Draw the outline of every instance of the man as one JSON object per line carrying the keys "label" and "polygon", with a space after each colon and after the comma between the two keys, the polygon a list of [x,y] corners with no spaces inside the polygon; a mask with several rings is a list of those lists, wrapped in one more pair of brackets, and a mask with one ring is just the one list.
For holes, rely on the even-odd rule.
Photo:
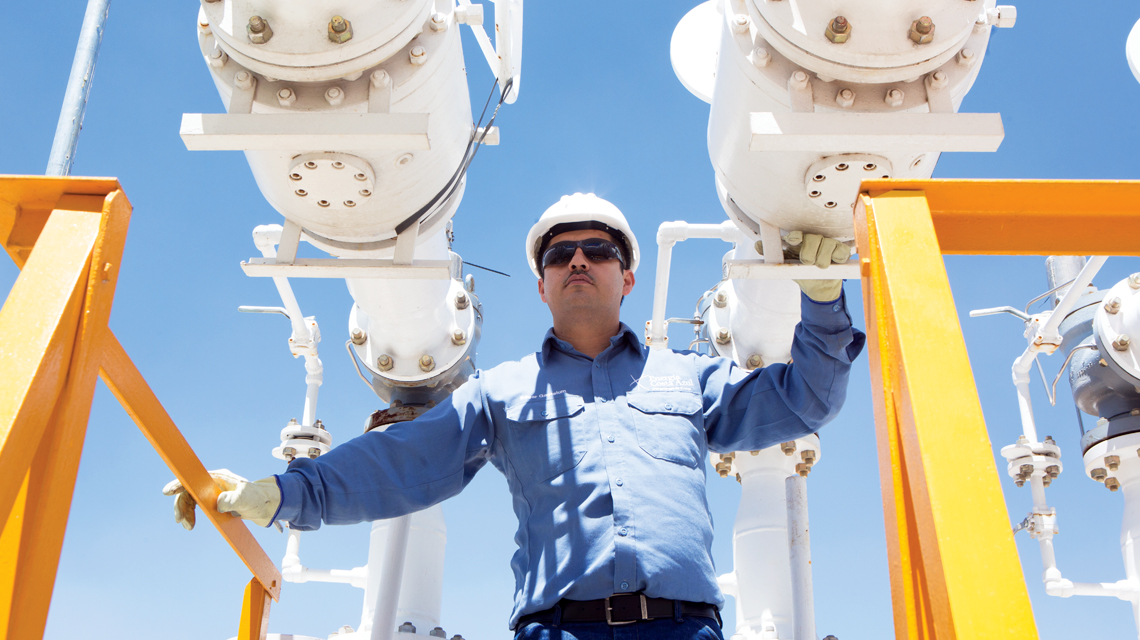
{"label": "man", "polygon": [[[705,464],[709,451],[755,450],[810,434],[836,415],[844,399],[850,364],[862,349],[864,335],[851,327],[839,280],[803,281],[802,318],[792,348],[794,362],[748,371],[727,359],[644,347],[618,316],[622,298],[634,288],[639,245],[620,210],[592,194],[574,194],[549,208],[530,232],[525,250],[554,323],[539,352],[474,375],[447,400],[414,420],[365,434],[316,459],[297,458],[284,474],[253,483],[231,476],[218,477],[226,490],[217,507],[266,526],[276,519],[301,530],[395,517],[425,508],[457,494],[488,461],[506,476],[519,524],[515,557],[516,599],[510,622],[520,640],[560,634],[567,639],[615,638],[611,622],[636,622],[638,637],[721,638],[718,609],[723,602],[711,559],[712,524],[706,501]],[[846,259],[849,249],[833,240],[808,235],[800,259],[819,266]],[[183,491],[176,500],[177,518],[192,525],[194,503]]]}

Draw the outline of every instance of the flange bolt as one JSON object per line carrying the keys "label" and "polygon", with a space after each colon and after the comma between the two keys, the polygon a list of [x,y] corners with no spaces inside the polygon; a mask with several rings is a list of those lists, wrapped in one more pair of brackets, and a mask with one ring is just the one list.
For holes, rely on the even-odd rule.
{"label": "flange bolt", "polygon": [[714,298],[714,305],[719,308],[723,308],[726,306],[728,298],[726,292],[722,291],[718,291]]}
{"label": "flange bolt", "polygon": [[1111,491],[1115,492],[1119,489],[1120,485],[1119,481],[1115,478],[1107,478],[1104,482],[1106,487]]}
{"label": "flange bolt", "polygon": [[1135,290],[1140,289],[1140,273],[1135,273],[1128,277],[1128,283],[1130,287]]}
{"label": "flange bolt", "polygon": [[341,16],[337,15],[332,18],[328,25],[328,36],[329,40],[337,44],[342,44],[352,39],[353,34],[350,22],[345,19]]}
{"label": "flange bolt", "polygon": [[461,329],[456,328],[452,333],[451,339],[454,345],[461,345],[465,344],[466,340],[465,332]]}
{"label": "flange bolt", "polygon": [[1106,302],[1104,306],[1106,312],[1110,314],[1117,314],[1120,310],[1122,301],[1121,301],[1120,297],[1113,297]]}
{"label": "flange bolt", "polygon": [[1120,334],[1112,343],[1113,348],[1118,351],[1127,351],[1130,346],[1130,337],[1126,334]]}
{"label": "flange bolt", "polygon": [[1090,473],[1091,478],[1098,482],[1104,482],[1107,477],[1107,473],[1106,469],[1102,468],[1094,468]]}
{"label": "flange bolt", "polygon": [[419,360],[419,366],[423,372],[429,372],[433,370],[435,366],[434,358],[430,355],[423,355]]}
{"label": "flange bolt", "polygon": [[1107,467],[1110,471],[1118,471],[1120,464],[1120,457],[1115,455],[1105,456],[1105,463]]}
{"label": "flange bolt", "polygon": [[350,338],[353,344],[358,345],[362,345],[367,341],[367,337],[363,330],[359,328],[355,328],[351,330]]}
{"label": "flange bolt", "polygon": [[466,309],[470,305],[470,301],[469,297],[465,293],[461,291],[456,295],[455,300],[455,304],[456,308],[461,310]]}
{"label": "flange bolt", "polygon": [[763,366],[763,362],[761,356],[757,354],[754,354],[748,357],[747,364],[748,368],[753,369],[759,368]]}
{"label": "flange bolt", "polygon": [[840,44],[844,43],[850,38],[851,26],[847,19],[843,16],[837,16],[830,21],[824,33],[830,42]]}
{"label": "flange bolt", "polygon": [[247,27],[247,34],[250,41],[255,44],[263,44],[269,41],[273,37],[273,32],[268,22],[259,16],[255,15],[250,18]]}
{"label": "flange bolt", "polygon": [[927,44],[933,41],[935,26],[931,18],[926,15],[913,22],[908,33],[911,40],[918,44]]}
{"label": "flange bolt", "polygon": [[716,338],[716,342],[723,345],[728,344],[731,340],[731,334],[727,328],[722,328],[717,331]]}
{"label": "flange bolt", "polygon": [[787,456],[791,456],[796,450],[796,443],[793,441],[788,441],[780,444],[781,451]]}
{"label": "flange bolt", "polygon": [[378,368],[382,371],[387,371],[392,369],[394,365],[393,359],[387,354],[381,354],[377,359],[377,364]]}

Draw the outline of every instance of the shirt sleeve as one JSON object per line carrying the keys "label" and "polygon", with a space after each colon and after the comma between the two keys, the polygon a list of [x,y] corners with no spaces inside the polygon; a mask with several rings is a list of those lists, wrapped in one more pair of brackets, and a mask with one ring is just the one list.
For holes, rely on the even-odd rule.
{"label": "shirt sleeve", "polygon": [[844,403],[851,364],[861,352],[865,343],[865,335],[852,326],[843,295],[836,301],[820,303],[801,295],[801,321],[795,329],[791,364],[773,364],[758,370],[746,371],[727,358],[701,358],[700,376],[703,395],[705,426],[710,449],[720,452],[760,449],[813,433],[834,418]]}
{"label": "shirt sleeve", "polygon": [[483,399],[481,372],[476,372],[448,398],[413,421],[392,424],[385,431],[373,430],[340,445],[316,459],[298,458],[291,462],[286,472],[276,476],[283,497],[274,521],[286,521],[299,530],[314,530],[325,524],[348,524],[396,517],[427,508],[459,493],[489,459],[494,433]]}

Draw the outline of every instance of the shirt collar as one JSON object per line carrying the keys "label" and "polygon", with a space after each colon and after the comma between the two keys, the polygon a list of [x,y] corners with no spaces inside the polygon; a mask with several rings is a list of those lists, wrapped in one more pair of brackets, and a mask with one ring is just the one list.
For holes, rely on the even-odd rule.
{"label": "shirt collar", "polygon": [[[552,349],[556,348],[570,354],[580,354],[571,344],[558,338],[551,327],[547,332],[542,344],[541,352],[544,358],[548,358]],[[622,342],[626,342],[633,350],[640,351],[642,346],[636,333],[622,321],[619,325],[619,333],[610,339],[611,347],[617,349]]]}

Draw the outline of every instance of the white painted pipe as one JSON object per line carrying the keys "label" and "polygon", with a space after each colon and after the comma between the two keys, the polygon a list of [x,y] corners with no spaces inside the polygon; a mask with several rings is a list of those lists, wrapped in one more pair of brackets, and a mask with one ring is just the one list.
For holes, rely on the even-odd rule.
{"label": "white painted pipe", "polygon": [[281,567],[283,580],[292,583],[319,582],[334,583],[346,583],[361,589],[365,588],[367,580],[367,567],[357,567],[350,570],[325,570],[311,569],[302,565],[299,557],[300,537],[301,531],[290,528],[288,535],[286,554],[282,561]]}
{"label": "white painted pipe", "polygon": [[650,346],[656,349],[664,348],[666,334],[665,315],[671,264],[671,255],[673,247],[677,242],[692,238],[704,238],[719,239],[731,243],[735,242],[740,232],[734,223],[727,221],[717,224],[691,224],[683,221],[663,222],[659,227],[657,237],[658,251],[653,310],[650,328]]}
{"label": "white painted pipe", "polygon": [[811,565],[811,556],[806,479],[798,475],[788,477],[785,481],[788,523],[788,538],[793,606],[793,640],[815,640],[816,636],[814,614],[814,604]]}
{"label": "white painted pipe", "polygon": [[374,610],[375,614],[371,631],[371,640],[390,640],[396,635],[396,616],[411,525],[411,514],[392,519],[388,532],[379,585]]}
{"label": "white painted pipe", "polygon": [[1044,342],[1059,344],[1062,337],[1056,332],[1059,325],[1075,306],[1078,299],[1086,293],[1086,289],[1097,273],[1107,260],[1108,256],[1094,256],[1089,259],[1052,313],[1038,332]]}
{"label": "white painted pipe", "polygon": [[[281,277],[272,278],[290,320],[295,344],[307,344],[311,339],[310,335],[299,306],[287,278]],[[253,236],[255,245],[265,258],[276,258],[276,247],[280,242],[282,230],[281,225],[260,225],[254,229]]]}
{"label": "white painted pipe", "polygon": [[302,426],[313,426],[316,420],[316,411],[319,389],[323,382],[323,364],[317,355],[305,355],[306,383],[307,387],[302,422]]}

